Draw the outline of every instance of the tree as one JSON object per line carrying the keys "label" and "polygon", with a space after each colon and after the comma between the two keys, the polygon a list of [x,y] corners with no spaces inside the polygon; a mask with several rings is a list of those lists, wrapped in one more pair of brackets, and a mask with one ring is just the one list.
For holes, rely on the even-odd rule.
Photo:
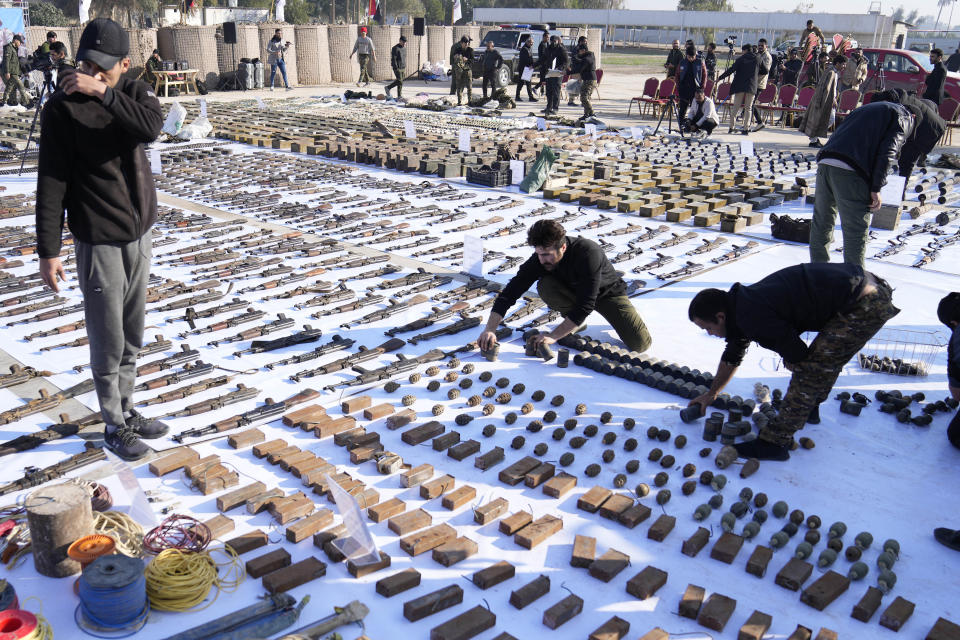
{"label": "tree", "polygon": [[425,23],[434,24],[442,22],[444,18],[444,8],[441,0],[421,0],[424,10]]}
{"label": "tree", "polygon": [[307,24],[311,22],[311,17],[308,5],[304,0],[286,0],[284,8],[284,18],[287,23],[294,24]]}
{"label": "tree", "polygon": [[29,20],[32,25],[39,25],[53,27],[64,27],[69,25],[68,21],[63,11],[52,3],[46,2],[40,2],[29,6]]}
{"label": "tree", "polygon": [[[716,11],[729,12],[733,10],[731,3],[727,0],[679,0],[677,9],[681,11]],[[704,43],[715,41],[716,37],[716,30],[711,28],[705,28],[703,29],[690,29],[691,34],[698,33]]]}

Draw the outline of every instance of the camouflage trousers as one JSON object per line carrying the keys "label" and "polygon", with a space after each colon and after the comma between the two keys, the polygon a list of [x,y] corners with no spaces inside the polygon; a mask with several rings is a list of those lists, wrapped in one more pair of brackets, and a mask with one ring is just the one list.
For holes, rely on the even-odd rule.
{"label": "camouflage trousers", "polygon": [[782,401],[778,416],[759,432],[760,439],[782,446],[791,446],[795,432],[803,427],[811,411],[829,397],[830,392],[843,368],[881,327],[901,311],[892,304],[891,294],[893,289],[883,280],[871,275],[875,291],[862,295],[849,309],[836,315],[826,323],[810,346],[807,358],[800,363],[792,363],[794,367],[788,389]]}
{"label": "camouflage trousers", "polygon": [[358,54],[358,58],[360,70],[359,83],[368,83],[372,81],[372,77],[370,73],[369,66],[371,56],[368,54]]}
{"label": "camouflage trousers", "polygon": [[462,97],[464,90],[467,92],[467,103],[469,104],[472,100],[472,85],[473,79],[471,70],[455,69],[454,71],[456,79],[456,90],[458,105],[462,103]]}
{"label": "camouflage trousers", "polygon": [[592,104],[592,94],[596,87],[596,82],[591,80],[586,80],[581,82],[580,94],[579,94],[581,103],[584,109],[583,117],[586,118],[594,116],[594,112]]}

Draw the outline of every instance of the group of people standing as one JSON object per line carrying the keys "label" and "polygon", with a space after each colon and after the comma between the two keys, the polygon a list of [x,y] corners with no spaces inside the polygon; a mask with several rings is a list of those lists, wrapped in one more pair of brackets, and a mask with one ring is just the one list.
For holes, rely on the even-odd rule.
{"label": "group of people standing", "polygon": [[4,88],[2,105],[21,105],[30,108],[34,106],[34,99],[27,90],[22,79],[24,75],[32,69],[44,71],[57,70],[67,62],[68,53],[66,47],[54,31],[48,31],[45,39],[29,57],[21,57],[21,50],[25,42],[24,35],[14,34],[10,42],[4,46],[0,60],[0,77],[3,81]]}

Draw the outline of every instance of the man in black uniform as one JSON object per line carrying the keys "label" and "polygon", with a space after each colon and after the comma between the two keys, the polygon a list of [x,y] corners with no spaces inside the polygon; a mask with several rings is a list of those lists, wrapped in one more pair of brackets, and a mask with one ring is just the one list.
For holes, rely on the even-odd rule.
{"label": "man in black uniform", "polygon": [[591,97],[596,88],[596,64],[594,54],[588,50],[586,42],[578,45],[577,54],[575,58],[577,61],[577,66],[581,81],[580,88],[580,100],[584,110],[581,120],[585,120],[594,116],[594,111]]}
{"label": "man in black uniform", "polygon": [[496,343],[495,331],[509,308],[537,281],[539,295],[547,305],[564,316],[563,322],[549,333],[541,333],[533,339],[534,346],[544,343],[549,345],[576,330],[595,309],[610,323],[628,349],[639,352],[647,351],[652,341],[647,328],[626,294],[626,285],[597,244],[586,238],[566,236],[564,228],[554,220],[540,220],[531,226],[527,234],[527,244],[535,248],[535,254],[519,267],[518,272],[502,290],[495,301],[484,330],[477,339],[481,349],[488,350]]}
{"label": "man in black uniform", "polygon": [[529,35],[519,50],[518,75],[515,102],[521,102],[521,91],[525,85],[526,87],[529,102],[537,101],[537,97],[533,93],[531,80],[523,80],[523,74],[526,69],[531,69],[531,75],[535,65],[534,57],[532,53],[533,43],[533,37]]}
{"label": "man in black uniform", "polygon": [[[549,115],[558,113],[562,75],[568,67],[569,59],[565,47],[561,44],[559,36],[553,35],[550,39],[550,44],[547,49],[541,71],[546,79],[547,103],[544,114]],[[562,72],[552,77],[546,77],[550,70]]]}
{"label": "man in black uniform", "polygon": [[926,88],[924,92],[923,98],[930,100],[938,105],[941,103],[945,96],[944,90],[947,70],[942,61],[943,53],[938,47],[930,51],[929,61],[933,64],[933,69],[926,77],[925,82]]}
{"label": "man in black uniform", "polygon": [[537,68],[540,74],[539,81],[535,89],[537,89],[542,95],[545,84],[546,76],[546,70],[543,65],[546,59],[546,53],[549,46],[549,42],[550,36],[548,31],[543,31],[542,39],[538,46],[537,63]]}
{"label": "man in black uniform", "polygon": [[[689,319],[712,336],[725,338],[727,342],[712,385],[707,393],[691,400],[690,405],[699,405],[703,414],[735,374],[749,345],[753,341],[781,355],[785,366],[793,374],[779,409],[779,415],[761,428],[757,439],[735,445],[742,457],[777,460],[788,460],[794,433],[808,421],[819,422],[819,404],[826,400],[843,367],[888,320],[900,312],[891,301],[892,289],[885,281],[856,265],[816,263],[798,265],[779,270],[749,287],[736,282],[728,291],[709,289],[701,290],[692,300],[688,310]],[[819,332],[809,347],[801,338],[801,334],[808,331]]]}
{"label": "man in black uniform", "polygon": [[503,59],[500,53],[496,49],[492,40],[486,41],[486,48],[482,55],[482,65],[483,71],[482,88],[484,101],[487,99],[487,89],[489,84],[491,92],[495,92],[497,88],[495,78],[495,74],[503,64]]}
{"label": "man in black uniform", "polygon": [[394,81],[385,87],[385,92],[388,98],[390,97],[390,90],[395,87],[397,88],[397,98],[402,98],[402,90],[405,73],[406,57],[405,45],[407,40],[405,36],[401,35],[398,44],[394,45],[391,50],[391,67],[395,77]]}
{"label": "man in black uniform", "polygon": [[161,437],[168,427],[145,418],[134,410],[133,395],[137,355],[142,345],[147,284],[150,268],[151,228],[157,217],[157,198],[144,146],[157,138],[164,120],[159,102],[148,84],[123,77],[130,65],[128,32],[110,19],[99,18],[89,23],[81,34],[77,55],[80,71],[60,76],[60,92],[54,93],[42,112],[36,207],[36,231],[41,280],[55,291],[59,290],[58,280],[65,280],[65,272],[59,257],[64,213],[74,238],[79,286],[83,294],[92,374],[105,427],[105,443],[114,453],[127,460],[141,459],[150,449],[139,439]]}
{"label": "man in black uniform", "polygon": [[666,71],[666,77],[669,78],[675,77],[678,66],[683,59],[684,55],[680,48],[680,44],[679,40],[674,40],[672,43],[672,48],[668,51],[668,55],[664,67]]}

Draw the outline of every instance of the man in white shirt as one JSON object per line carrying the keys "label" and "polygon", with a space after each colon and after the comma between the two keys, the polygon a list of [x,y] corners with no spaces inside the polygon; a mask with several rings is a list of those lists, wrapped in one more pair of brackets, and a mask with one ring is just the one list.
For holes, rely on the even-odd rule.
{"label": "man in white shirt", "polygon": [[686,130],[692,133],[701,134],[703,138],[708,137],[719,123],[719,118],[713,100],[706,96],[702,88],[696,91],[694,100],[691,104],[687,112],[685,126]]}

